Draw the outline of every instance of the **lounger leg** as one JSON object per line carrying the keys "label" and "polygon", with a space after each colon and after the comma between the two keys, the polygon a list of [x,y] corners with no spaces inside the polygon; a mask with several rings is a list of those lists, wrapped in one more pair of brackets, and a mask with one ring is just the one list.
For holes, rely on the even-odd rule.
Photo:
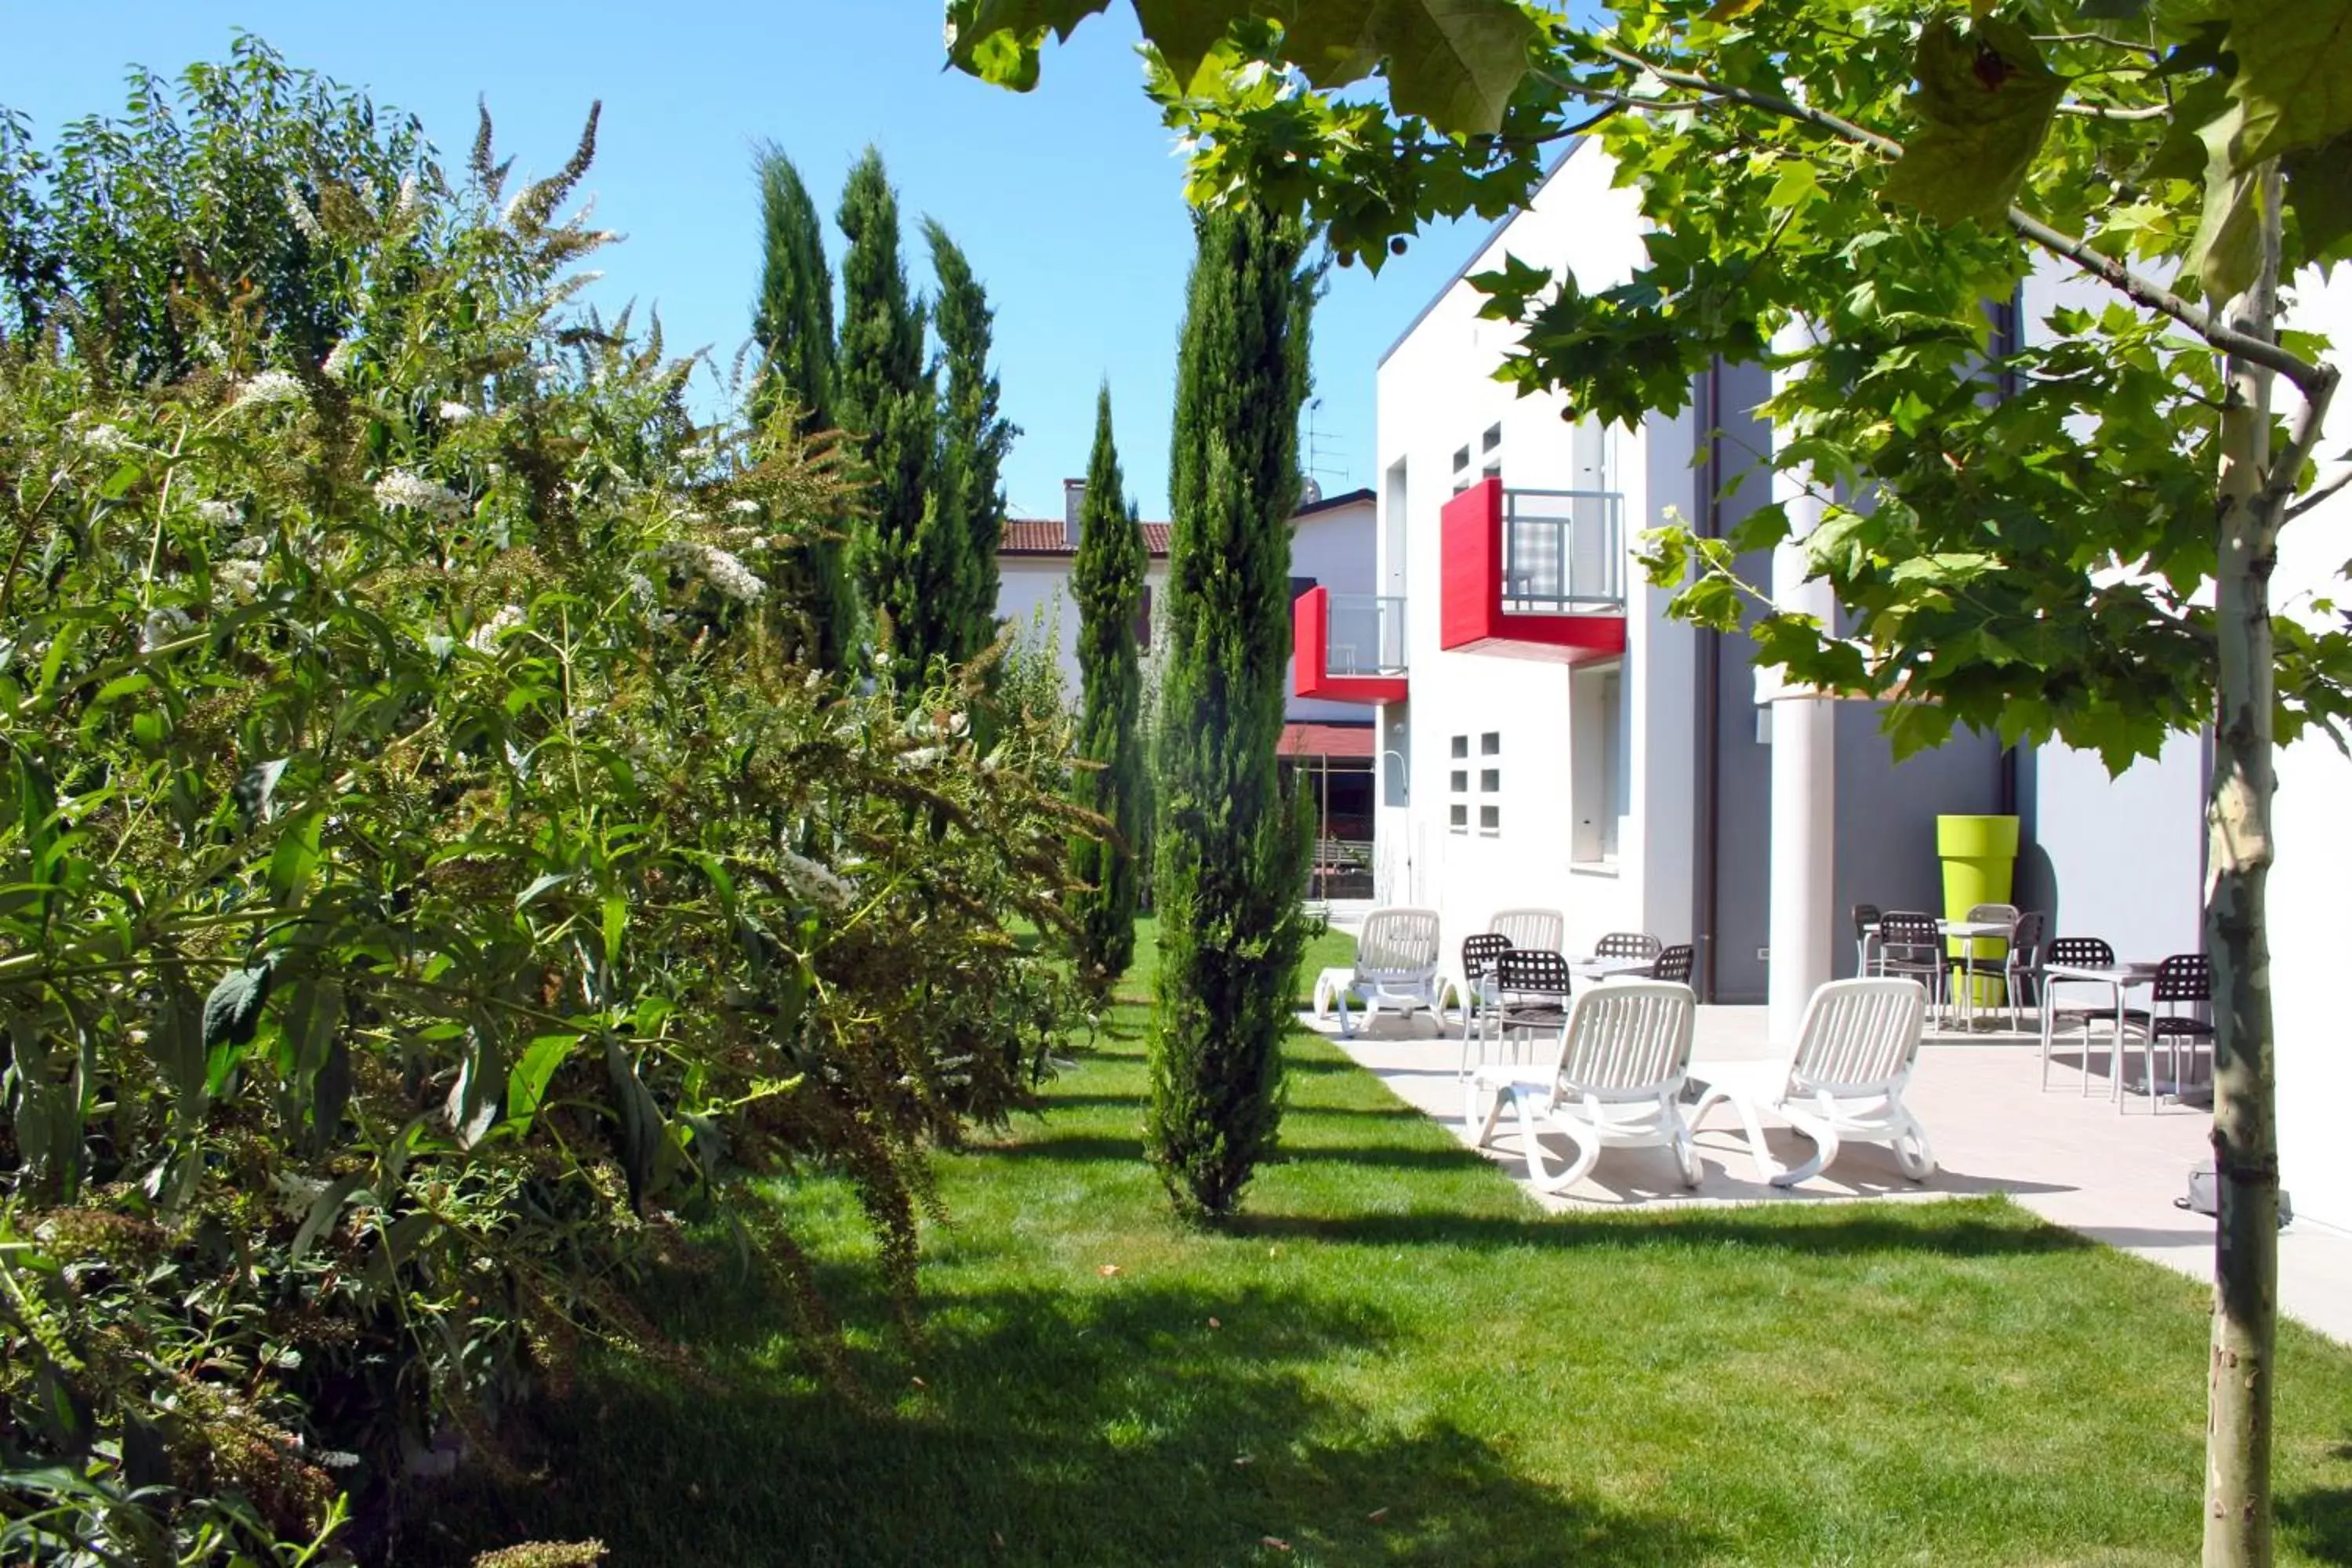
{"label": "lounger leg", "polygon": [[1543,1173],[1539,1143],[1539,1121],[1524,1094],[1517,1097],[1529,1174],[1537,1185],[1548,1194],[1562,1193],[1590,1173],[1602,1148],[1597,1134],[1581,1131],[1567,1121],[1553,1119],[1549,1124],[1570,1142],[1571,1161],[1559,1174],[1548,1177]]}
{"label": "lounger leg", "polygon": [[1484,1148],[1490,1144],[1506,1106],[1516,1099],[1516,1091],[1508,1088],[1496,1088],[1490,1105],[1482,1118],[1477,1103],[1481,1084],[1474,1078],[1466,1085],[1465,1092],[1465,1127],[1477,1129],[1474,1138],[1474,1147]]}
{"label": "lounger leg", "polygon": [[1690,1124],[1682,1115],[1677,1092],[1661,1096],[1661,1111],[1672,1128],[1671,1145],[1685,1186],[1694,1189],[1698,1186],[1701,1176],[1701,1165]]}
{"label": "lounger leg", "polygon": [[1899,1167],[1907,1177],[1916,1182],[1923,1182],[1936,1168],[1935,1157],[1925,1130],[1906,1109],[1901,1111],[1902,1124],[1893,1142],[1893,1147]]}
{"label": "lounger leg", "polygon": [[1777,1168],[1770,1156],[1759,1118],[1754,1107],[1742,1096],[1717,1085],[1710,1083],[1690,1114],[1687,1126],[1694,1131],[1701,1124],[1707,1110],[1719,1100],[1729,1104],[1741,1122],[1759,1181],[1774,1182]]}
{"label": "lounger leg", "polygon": [[1783,1111],[1794,1128],[1816,1145],[1813,1156],[1801,1164],[1768,1176],[1769,1184],[1783,1187],[1791,1187],[1818,1174],[1834,1160],[1840,1149],[1840,1142],[1832,1125],[1784,1106]]}

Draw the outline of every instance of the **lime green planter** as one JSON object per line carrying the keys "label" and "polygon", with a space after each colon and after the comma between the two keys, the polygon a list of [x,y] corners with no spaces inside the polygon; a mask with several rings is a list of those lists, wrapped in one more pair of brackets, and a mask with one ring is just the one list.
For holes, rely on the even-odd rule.
{"label": "lime green planter", "polygon": [[[1943,816],[1937,817],[1937,852],[1941,861],[1945,918],[1954,921],[1963,920],[1971,907],[1982,903],[2012,903],[2013,873],[2020,842],[2020,819],[2011,816]],[[1988,962],[1999,965],[2006,944],[1996,939],[1976,939],[1975,951],[1979,968],[1975,1002],[1986,1005],[1999,999],[2000,984],[1980,973]],[[1967,953],[1966,939],[1953,939],[1948,949],[1956,956]]]}

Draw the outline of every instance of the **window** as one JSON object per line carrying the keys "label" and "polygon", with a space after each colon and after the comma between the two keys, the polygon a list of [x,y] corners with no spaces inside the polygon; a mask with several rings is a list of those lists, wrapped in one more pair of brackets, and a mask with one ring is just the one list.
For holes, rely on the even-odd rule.
{"label": "window", "polygon": [[1469,468],[1471,453],[1470,448],[1466,446],[1455,451],[1453,460],[1453,468],[1458,473]]}
{"label": "window", "polygon": [[1500,793],[1500,769],[1484,769],[1480,774],[1480,792],[1488,794]]}
{"label": "window", "polygon": [[1468,788],[1468,770],[1453,770],[1450,776],[1450,788],[1454,793],[1466,793]]}
{"label": "window", "polygon": [[[1449,805],[1449,830],[1456,832],[1466,832],[1469,819],[1469,805],[1465,798],[1469,789],[1469,769],[1463,767],[1449,770],[1449,793],[1454,798]],[[1468,755],[1468,735],[1454,735],[1450,741],[1451,756],[1455,760],[1466,760]]]}
{"label": "window", "polygon": [[1615,860],[1619,850],[1619,824],[1629,808],[1624,728],[1628,718],[1623,700],[1622,665],[1577,670],[1572,676],[1570,695],[1571,861],[1597,865]]}
{"label": "window", "polygon": [[1451,738],[1451,756],[1455,759],[1463,759],[1468,756],[1468,737],[1465,735],[1455,735]]}
{"label": "window", "polygon": [[1500,424],[1496,423],[1486,429],[1482,438],[1481,448],[1483,452],[1493,452],[1502,442],[1502,429]]}
{"label": "window", "polygon": [[1480,755],[1485,756],[1499,756],[1500,747],[1499,732],[1484,732],[1480,738]]}
{"label": "window", "polygon": [[1483,805],[1480,808],[1480,828],[1483,833],[1495,834],[1499,832],[1499,806]]}
{"label": "window", "polygon": [[1450,805],[1449,825],[1450,829],[1456,832],[1467,831],[1467,805],[1457,803]]}

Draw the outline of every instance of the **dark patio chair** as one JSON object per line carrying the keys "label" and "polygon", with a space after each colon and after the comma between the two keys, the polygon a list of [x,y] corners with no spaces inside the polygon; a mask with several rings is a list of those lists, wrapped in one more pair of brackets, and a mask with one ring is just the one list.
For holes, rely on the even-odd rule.
{"label": "dark patio chair", "polygon": [[1882,910],[1874,904],[1858,903],[1851,907],[1857,948],[1857,976],[1867,977],[1873,974],[1871,954],[1878,936],[1878,925],[1882,918]]}
{"label": "dark patio chair", "polygon": [[1651,969],[1650,974],[1653,979],[1685,984],[1691,984],[1695,963],[1695,948],[1689,944],[1677,944],[1663,949]]}
{"label": "dark patio chair", "polygon": [[1495,966],[1496,1023],[1502,1038],[1524,1040],[1545,1032],[1556,1034],[1565,1026],[1572,974],[1566,959],[1558,952],[1535,949],[1511,948],[1497,956]]}

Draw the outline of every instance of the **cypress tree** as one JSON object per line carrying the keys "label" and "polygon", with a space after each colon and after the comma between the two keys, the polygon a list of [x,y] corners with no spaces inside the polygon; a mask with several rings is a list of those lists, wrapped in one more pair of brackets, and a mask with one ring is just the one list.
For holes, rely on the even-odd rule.
{"label": "cypress tree", "polygon": [[1124,499],[1123,479],[1114,441],[1109,388],[1101,388],[1071,585],[1081,616],[1077,647],[1083,689],[1078,745],[1079,756],[1100,766],[1078,775],[1079,801],[1111,823],[1118,841],[1080,838],[1074,848],[1074,872],[1087,889],[1076,898],[1081,973],[1103,994],[1132,962],[1146,795],[1140,719],[1141,682],[1136,632],[1149,562],[1141,531]]}
{"label": "cypress tree", "polygon": [[939,442],[933,487],[938,549],[952,557],[951,600],[942,607],[943,650],[959,661],[970,660],[994,640],[999,585],[998,553],[1006,509],[1000,479],[1002,465],[1018,431],[1001,414],[1001,385],[987,363],[992,342],[992,309],[965,255],[937,221],[927,219],[924,226],[939,289],[933,317],[942,351]]}
{"label": "cypress tree", "polygon": [[851,538],[851,560],[856,580],[868,610],[888,616],[892,631],[892,670],[904,690],[918,685],[929,653],[944,650],[941,616],[956,557],[938,547],[931,485],[935,411],[932,381],[924,365],[925,311],[910,296],[901,255],[898,203],[877,152],[870,146],[849,175],[836,219],[849,242],[843,262],[844,300],[835,386],[835,407],[840,424],[856,438],[869,478],[866,511]]}
{"label": "cypress tree", "polygon": [[1196,218],[1197,245],[1181,344],[1172,449],[1167,668],[1163,679],[1154,896],[1160,917],[1157,1005],[1152,1027],[1147,1148],[1181,1214],[1210,1221],[1230,1214],[1257,1163],[1273,1150],[1281,1114],[1279,1042],[1290,1023],[1293,982],[1306,936],[1299,903],[1308,848],[1305,817],[1282,790],[1277,764],[1288,628],[1288,524],[1299,494],[1296,425],[1307,384],[1308,329],[1314,279],[1299,266],[1305,240],[1297,226],[1242,206]]}
{"label": "cypress tree", "polygon": [[[805,437],[832,429],[835,348],[832,273],[824,250],[818,212],[795,166],[781,150],[770,144],[760,151],[756,164],[761,202],[762,271],[754,310],[753,336],[763,360],[753,395],[753,416],[762,424],[787,400],[798,406],[797,430]],[[858,605],[840,537],[814,539],[792,552],[792,563],[806,585],[804,605],[814,635],[813,661],[822,668],[844,668],[856,645]]]}

